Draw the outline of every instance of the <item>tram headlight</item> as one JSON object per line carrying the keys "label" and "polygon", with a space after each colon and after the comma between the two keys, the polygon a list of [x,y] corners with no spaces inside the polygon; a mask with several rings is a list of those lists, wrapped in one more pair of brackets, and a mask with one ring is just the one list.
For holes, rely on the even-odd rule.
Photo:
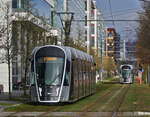
{"label": "tram headlight", "polygon": [[59,94],[59,89],[61,88],[56,88],[56,96],[60,95]]}

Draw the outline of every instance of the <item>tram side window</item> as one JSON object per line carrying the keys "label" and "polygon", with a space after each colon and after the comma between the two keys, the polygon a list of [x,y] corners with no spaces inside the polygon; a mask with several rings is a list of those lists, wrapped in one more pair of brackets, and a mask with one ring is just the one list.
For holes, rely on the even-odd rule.
{"label": "tram side window", "polygon": [[67,60],[66,68],[66,72],[64,82],[64,86],[69,86],[69,79],[70,67],[70,61]]}
{"label": "tram side window", "polygon": [[67,71],[65,77],[64,82],[64,86],[69,86],[69,73]]}

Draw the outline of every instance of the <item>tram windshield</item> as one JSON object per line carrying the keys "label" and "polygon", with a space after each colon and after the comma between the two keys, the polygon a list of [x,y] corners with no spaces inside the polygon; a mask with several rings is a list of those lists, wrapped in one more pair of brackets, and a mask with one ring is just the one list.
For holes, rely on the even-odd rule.
{"label": "tram windshield", "polygon": [[64,60],[62,57],[41,57],[37,59],[36,66],[36,72],[38,76],[38,80],[37,78],[38,84],[39,86],[46,85],[61,85],[62,77],[63,74]]}
{"label": "tram windshield", "polygon": [[129,78],[131,73],[131,70],[122,70],[122,77],[125,78]]}

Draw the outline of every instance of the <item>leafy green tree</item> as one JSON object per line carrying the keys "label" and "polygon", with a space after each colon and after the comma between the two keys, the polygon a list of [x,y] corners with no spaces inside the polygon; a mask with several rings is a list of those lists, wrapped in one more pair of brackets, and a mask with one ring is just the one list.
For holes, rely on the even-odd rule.
{"label": "leafy green tree", "polygon": [[105,56],[103,61],[103,65],[104,71],[108,72],[107,73],[107,77],[110,77],[111,76],[111,72],[115,71],[116,70],[116,66],[114,61],[112,57]]}
{"label": "leafy green tree", "polygon": [[83,33],[81,29],[80,25],[78,25],[77,30],[77,39],[70,39],[70,47],[72,43],[73,47],[82,51],[86,52],[86,48],[82,45],[84,45]]}

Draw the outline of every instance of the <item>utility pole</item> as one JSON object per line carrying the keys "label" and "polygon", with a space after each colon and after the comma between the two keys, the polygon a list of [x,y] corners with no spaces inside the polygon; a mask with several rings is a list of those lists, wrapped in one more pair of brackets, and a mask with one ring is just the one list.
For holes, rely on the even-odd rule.
{"label": "utility pole", "polygon": [[91,0],[87,0],[87,53],[90,54],[90,22],[89,19],[90,21],[90,17],[91,5]]}
{"label": "utility pole", "polygon": [[[64,12],[68,12],[68,0],[64,0]],[[67,15],[65,15],[65,18],[67,18]],[[66,20],[66,19],[65,20]]]}
{"label": "utility pole", "polygon": [[126,47],[125,41],[124,39],[123,44],[123,51],[124,55],[123,53],[124,56],[124,60],[126,60],[126,49],[125,45]]}
{"label": "utility pole", "polygon": [[[73,12],[69,12],[68,5],[68,0],[64,0],[64,12],[57,12],[58,16],[59,15],[61,22],[65,35],[65,39],[64,44],[65,46],[69,46],[70,44],[70,40],[69,42],[70,37],[71,25],[73,19],[74,13]],[[64,18],[62,19],[61,15],[64,15]]]}
{"label": "utility pole", "polygon": [[[96,55],[98,55],[98,51],[97,53],[98,47],[98,40],[97,36],[98,30],[98,23],[99,22],[95,21],[95,33],[94,31],[95,35],[95,51]],[[97,14],[98,16],[97,12],[97,8],[95,8],[94,11],[95,12],[94,15],[95,13],[94,19],[97,20],[98,19]]]}
{"label": "utility pole", "polygon": [[108,45],[107,47],[108,39],[108,32],[106,27],[106,45],[105,43],[106,47],[105,55],[107,58],[108,54]]}
{"label": "utility pole", "polygon": [[[69,42],[70,28],[71,28],[70,25],[71,25],[68,17],[68,15],[69,14],[65,14],[65,25],[64,23],[65,27],[65,30],[64,28],[65,34],[65,40],[64,44],[65,46],[69,46]],[[68,12],[68,0],[64,0],[64,12],[68,13],[66,12]]]}
{"label": "utility pole", "polygon": [[63,44],[63,29],[61,27],[61,47]]}

